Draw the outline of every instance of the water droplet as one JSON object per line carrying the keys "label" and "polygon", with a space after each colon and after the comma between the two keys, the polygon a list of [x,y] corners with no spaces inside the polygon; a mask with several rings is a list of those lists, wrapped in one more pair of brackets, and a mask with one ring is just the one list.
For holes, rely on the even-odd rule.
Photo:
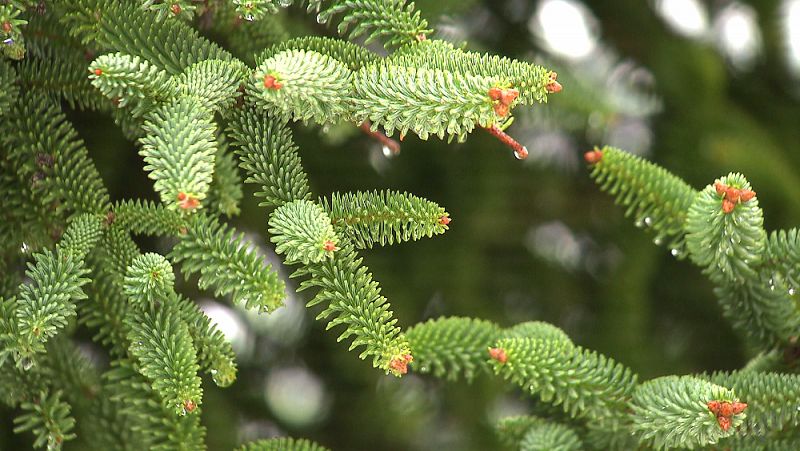
{"label": "water droplet", "polygon": [[797,291],[793,288],[789,288],[788,293],[790,296],[794,296],[796,292]]}
{"label": "water droplet", "polygon": [[674,248],[670,250],[672,256],[676,257],[680,256],[680,251],[676,248]]}
{"label": "water droplet", "polygon": [[649,227],[652,226],[653,221],[651,217],[647,216],[644,220],[645,225]]}
{"label": "water droplet", "polygon": [[291,6],[293,2],[293,0],[279,0],[279,2],[278,2],[280,6],[285,8]]}
{"label": "water droplet", "polygon": [[644,226],[644,222],[642,218],[637,218],[634,223],[634,224],[637,228],[641,228]]}
{"label": "water droplet", "polygon": [[324,24],[328,21],[328,17],[327,15],[323,13],[319,13],[316,18],[316,21],[320,24]]}
{"label": "water droplet", "polygon": [[661,245],[663,242],[663,237],[659,236],[653,240],[653,241],[655,245]]}
{"label": "water droplet", "polygon": [[774,291],[775,289],[775,283],[773,278],[770,278],[768,282],[768,283],[770,290]]}
{"label": "water droplet", "polygon": [[254,21],[254,17],[253,15],[248,13],[243,17],[245,21],[252,22]]}
{"label": "water droplet", "polygon": [[7,38],[3,40],[3,44],[7,45],[11,45],[15,43],[14,39],[11,38]]}
{"label": "water droplet", "polygon": [[514,155],[518,160],[522,160],[527,158],[528,156],[528,151],[526,147],[522,147],[521,149],[517,150],[514,151]]}
{"label": "water droplet", "polygon": [[20,247],[20,252],[25,253],[29,253],[30,249],[29,245],[27,243],[23,242],[21,248]]}
{"label": "water droplet", "polygon": [[33,359],[30,359],[32,358],[25,356],[27,357],[22,357],[19,362],[19,366],[25,371],[29,370],[33,367],[34,363]]}
{"label": "water droplet", "polygon": [[383,155],[387,158],[392,158],[396,156],[400,153],[398,152],[400,151],[396,152],[386,145],[383,145],[381,149]]}

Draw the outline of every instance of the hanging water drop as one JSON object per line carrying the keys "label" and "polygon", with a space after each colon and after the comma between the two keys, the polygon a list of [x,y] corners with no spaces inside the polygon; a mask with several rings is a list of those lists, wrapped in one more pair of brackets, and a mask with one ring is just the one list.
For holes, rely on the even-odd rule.
{"label": "hanging water drop", "polygon": [[30,249],[29,245],[27,243],[23,242],[21,247],[20,250],[21,253],[25,253],[25,254],[29,253]]}
{"label": "hanging water drop", "polygon": [[634,223],[635,227],[640,228],[641,228],[644,226],[644,222],[642,218],[637,218]]}
{"label": "hanging water drop", "polygon": [[677,257],[680,256],[680,251],[676,248],[672,248],[670,252],[673,257]]}
{"label": "hanging water drop", "polygon": [[653,241],[655,245],[661,245],[663,242],[663,237],[659,236],[657,236]]}
{"label": "hanging water drop", "polygon": [[285,8],[291,6],[293,2],[293,0],[279,0],[279,2],[278,2],[280,6]]}
{"label": "hanging water drop", "polygon": [[323,13],[319,13],[316,17],[316,19],[317,23],[321,24],[325,24],[328,20],[328,19],[327,15]]}
{"label": "hanging water drop", "polygon": [[518,160],[522,160],[527,158],[529,153],[528,152],[527,148],[523,146],[519,149],[514,151],[514,155]]}
{"label": "hanging water drop", "polygon": [[395,154],[389,146],[385,145],[383,145],[381,149],[383,154],[386,158],[391,158],[395,156]]}
{"label": "hanging water drop", "polygon": [[793,288],[789,288],[788,292],[789,296],[794,296],[796,292],[796,290],[792,287]]}
{"label": "hanging water drop", "polygon": [[27,357],[22,357],[19,362],[19,366],[23,369],[22,370],[26,371],[30,370],[33,366],[34,362],[32,358],[25,356]]}
{"label": "hanging water drop", "polygon": [[249,22],[253,22],[255,19],[253,15],[248,13],[243,17],[244,19],[245,20]]}
{"label": "hanging water drop", "polygon": [[649,217],[645,217],[644,220],[645,225],[648,227],[652,226],[653,221],[651,217],[647,216]]}

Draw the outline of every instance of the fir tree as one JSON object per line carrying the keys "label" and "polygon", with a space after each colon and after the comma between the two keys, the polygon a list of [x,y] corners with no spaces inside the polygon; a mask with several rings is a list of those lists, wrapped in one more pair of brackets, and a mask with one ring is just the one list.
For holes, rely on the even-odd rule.
{"label": "fir tree", "polygon": [[[175,282],[177,271],[201,288],[263,314],[282,307],[288,286],[225,218],[238,214],[243,183],[255,184],[255,195],[266,209],[263,228],[301,290],[313,291],[308,307],[320,306],[317,318],[381,372],[400,377],[411,371],[449,380],[494,375],[550,407],[551,418],[532,415],[502,419],[496,426],[502,442],[515,449],[758,448],[768,442],[789,449],[798,439],[798,375],[784,372],[771,356],[796,350],[800,318],[794,294],[798,287],[797,230],[766,232],[756,192],[742,174],[728,173],[699,191],[664,169],[615,148],[596,149],[585,154],[593,178],[676,256],[697,265],[715,286],[724,317],[764,355],[755,363],[734,372],[669,376],[643,381],[621,362],[574,343],[561,329],[541,321],[504,326],[478,318],[444,317],[413,325],[396,315],[359,251],[444,234],[451,226],[450,213],[436,203],[406,192],[385,190],[314,194],[293,138],[292,120],[325,127],[344,123],[362,128],[384,145],[398,146],[391,135],[463,141],[481,127],[523,159],[529,151],[506,132],[516,108],[538,108],[562,88],[555,71],[534,63],[464,50],[437,38],[413,3],[403,0],[313,0],[298,3],[321,23],[333,22],[342,37],[382,42],[386,57],[344,39],[314,36],[289,39],[269,29],[292,1],[159,1],[78,0],[49,2],[45,12],[29,0],[0,3],[4,58],[0,62],[0,211],[4,241],[0,250],[0,396],[15,413],[14,432],[31,432],[33,446],[59,449],[67,442],[93,449],[204,449],[207,434],[202,420],[204,373],[220,388],[235,383],[238,368],[231,344]],[[110,115],[138,150],[158,199],[112,199],[84,144],[68,120],[63,106]],[[305,439],[284,437],[241,444],[241,450],[324,450],[323,446]],[[75,327],[87,328],[108,354],[108,365],[87,360],[74,345]],[[200,34],[194,26],[209,17],[237,54],[251,53],[242,59]],[[142,251],[133,236],[160,236],[171,248],[162,254]],[[225,18],[269,25],[259,29],[223,24]]]}

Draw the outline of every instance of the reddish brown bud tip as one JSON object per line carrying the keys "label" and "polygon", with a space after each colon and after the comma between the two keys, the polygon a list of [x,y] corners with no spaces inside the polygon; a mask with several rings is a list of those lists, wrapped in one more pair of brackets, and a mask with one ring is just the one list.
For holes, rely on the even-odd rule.
{"label": "reddish brown bud tip", "polygon": [[180,5],[178,4],[172,4],[170,8],[171,12],[175,15],[177,16],[178,15],[182,12],[182,9]]}
{"label": "reddish brown bud tip", "polygon": [[185,227],[183,226],[179,228],[179,232],[181,235],[185,235],[188,234],[188,229]]}
{"label": "reddish brown bud tip", "polygon": [[195,197],[182,192],[177,195],[177,199],[179,202],[179,208],[186,210],[191,210],[197,208],[200,204],[199,200]]}
{"label": "reddish brown bud tip", "polygon": [[728,417],[722,416],[720,416],[716,418],[720,427],[723,431],[727,431],[730,429],[731,423],[731,419]]}
{"label": "reddish brown bud tip", "polygon": [[721,402],[719,411],[718,415],[720,416],[729,417],[733,415],[733,407],[730,402]]}
{"label": "reddish brown bud tip", "polygon": [[93,73],[97,76],[101,76],[103,73],[102,69],[98,68],[96,69],[94,69]]}
{"label": "reddish brown bud tip", "polygon": [[713,413],[716,415],[719,415],[721,407],[721,403],[718,401],[709,401],[707,404],[708,409]]}
{"label": "reddish brown bud tip", "polygon": [[12,27],[13,28],[11,23],[7,21],[6,21],[2,23],[2,29],[5,33],[9,33],[12,31]]}
{"label": "reddish brown bud tip", "polygon": [[510,106],[516,99],[519,95],[519,91],[513,88],[502,90],[500,99],[501,103],[505,104]]}
{"label": "reddish brown bud tip", "polygon": [[490,358],[497,361],[502,364],[505,364],[507,361],[507,356],[506,351],[502,348],[489,348],[489,352]]}
{"label": "reddish brown bud tip", "polygon": [[106,225],[110,225],[113,224],[116,219],[116,216],[114,212],[112,211],[108,211],[106,215],[105,221]]}
{"label": "reddish brown bud tip", "polygon": [[546,85],[546,91],[551,94],[560,92],[562,89],[562,85],[556,81],[552,81],[552,82]]}
{"label": "reddish brown bud tip", "polygon": [[197,406],[195,402],[191,400],[186,400],[183,402],[183,406],[186,411],[186,412],[191,413],[195,410]]}
{"label": "reddish brown bud tip", "polygon": [[332,252],[338,249],[333,241],[329,240],[328,240],[323,244],[323,248],[325,251]]}
{"label": "reddish brown bud tip", "polygon": [[502,118],[507,117],[509,113],[509,106],[502,103],[498,103],[493,105],[495,113],[497,114],[497,116]]}
{"label": "reddish brown bud tip", "polygon": [[266,75],[264,78],[264,87],[268,89],[271,89],[278,90],[282,88],[283,84],[279,82],[275,76],[271,75]]}
{"label": "reddish brown bud tip", "polygon": [[595,164],[601,161],[603,156],[603,152],[597,149],[589,151],[584,154],[585,161],[589,164]]}
{"label": "reddish brown bud tip", "polygon": [[447,226],[451,222],[451,218],[448,216],[444,215],[439,218],[438,222],[440,225]]}
{"label": "reddish brown bud tip", "polygon": [[408,370],[407,365],[414,360],[412,354],[405,354],[395,358],[390,362],[390,368],[396,372],[400,374],[406,374]]}
{"label": "reddish brown bud tip", "polygon": [[739,195],[741,202],[747,202],[751,200],[756,194],[754,191],[745,189],[741,189]]}
{"label": "reddish brown bud tip", "polygon": [[722,184],[720,181],[716,181],[714,185],[714,187],[718,195],[722,195],[721,196],[726,194],[726,185]]}
{"label": "reddish brown bud tip", "polygon": [[732,403],[732,413],[735,415],[742,413],[747,407],[746,403],[739,402],[736,402]]}
{"label": "reddish brown bud tip", "polygon": [[112,98],[111,101],[114,106],[119,107],[121,103],[121,99],[118,97],[114,97],[116,98]]}
{"label": "reddish brown bud tip", "polygon": [[725,214],[730,214],[735,208],[736,204],[734,201],[730,200],[726,197],[727,198],[723,199],[722,205],[722,209]]}
{"label": "reddish brown bud tip", "polygon": [[490,98],[494,101],[500,100],[502,94],[502,90],[497,87],[493,87],[488,90],[488,94]]}
{"label": "reddish brown bud tip", "polygon": [[417,41],[421,42],[427,40],[427,36],[423,33],[422,33],[416,36]]}

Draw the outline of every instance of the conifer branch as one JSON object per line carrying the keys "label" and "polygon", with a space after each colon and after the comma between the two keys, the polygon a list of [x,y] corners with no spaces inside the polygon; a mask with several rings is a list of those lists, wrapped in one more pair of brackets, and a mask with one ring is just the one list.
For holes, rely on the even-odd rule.
{"label": "conifer branch", "polygon": [[236,449],[236,451],[329,451],[329,449],[307,439],[297,439],[286,437],[280,437],[282,438],[264,439],[244,444]]}
{"label": "conifer branch", "polygon": [[319,36],[307,36],[296,38],[288,39],[267,48],[255,58],[259,66],[264,61],[286,50],[299,50],[312,51],[329,57],[338,61],[343,64],[351,71],[355,71],[367,65],[375,62],[379,59],[378,55],[359,45],[343,40],[334,38]]}
{"label": "conifer branch", "polygon": [[345,237],[359,249],[370,248],[375,244],[384,245],[409,241],[441,234],[446,231],[451,220],[448,213],[441,207],[435,203],[410,194],[393,191],[373,191],[375,192],[333,193],[330,199],[321,199],[322,206],[328,213],[337,232]]}
{"label": "conifer branch", "polygon": [[155,189],[160,194],[161,200],[168,208],[190,212],[200,207],[207,194],[212,177],[216,152],[215,129],[210,112],[198,102],[188,98],[181,98],[156,110],[148,116],[143,128],[148,135],[140,140],[142,144],[141,154],[147,164],[144,169],[150,172],[149,177],[155,180]]}
{"label": "conifer branch", "polygon": [[722,438],[732,436],[744,421],[747,415],[744,411],[747,405],[740,403],[733,390],[690,376],[667,376],[646,382],[635,389],[631,403],[632,409],[633,431],[643,444],[651,444],[655,449],[682,448],[694,449],[696,447],[716,444]]}
{"label": "conifer branch", "polygon": [[670,248],[674,257],[683,258],[686,254],[684,240],[684,225],[688,211],[698,193],[682,180],[656,165],[626,152],[610,147],[605,147],[601,150],[596,149],[585,154],[586,162],[593,166],[591,174],[600,188],[615,197],[616,202],[626,208],[625,215],[634,217],[637,227],[642,227],[656,235],[654,242],[659,245],[665,244]]}
{"label": "conifer branch", "polygon": [[230,123],[230,136],[240,158],[239,166],[248,173],[245,183],[255,183],[261,189],[254,194],[264,199],[260,206],[276,207],[295,200],[309,200],[311,195],[306,174],[302,167],[297,147],[288,128],[265,113],[246,107],[240,113],[235,113]]}
{"label": "conifer branch", "polygon": [[62,393],[58,392],[52,394],[43,391],[38,399],[32,402],[22,403],[23,414],[14,419],[14,432],[18,433],[30,430],[35,435],[34,448],[46,448],[50,450],[60,450],[64,442],[75,438],[73,431],[75,421],[70,415],[70,406],[60,399]]}
{"label": "conifer branch", "polygon": [[230,295],[234,303],[243,302],[247,308],[256,309],[261,312],[272,311],[283,304],[285,284],[255,250],[249,248],[242,235],[212,219],[198,215],[191,223],[186,234],[170,253],[170,258],[181,265],[182,272],[188,276],[199,272],[198,286],[203,289],[213,286],[215,295]]}

